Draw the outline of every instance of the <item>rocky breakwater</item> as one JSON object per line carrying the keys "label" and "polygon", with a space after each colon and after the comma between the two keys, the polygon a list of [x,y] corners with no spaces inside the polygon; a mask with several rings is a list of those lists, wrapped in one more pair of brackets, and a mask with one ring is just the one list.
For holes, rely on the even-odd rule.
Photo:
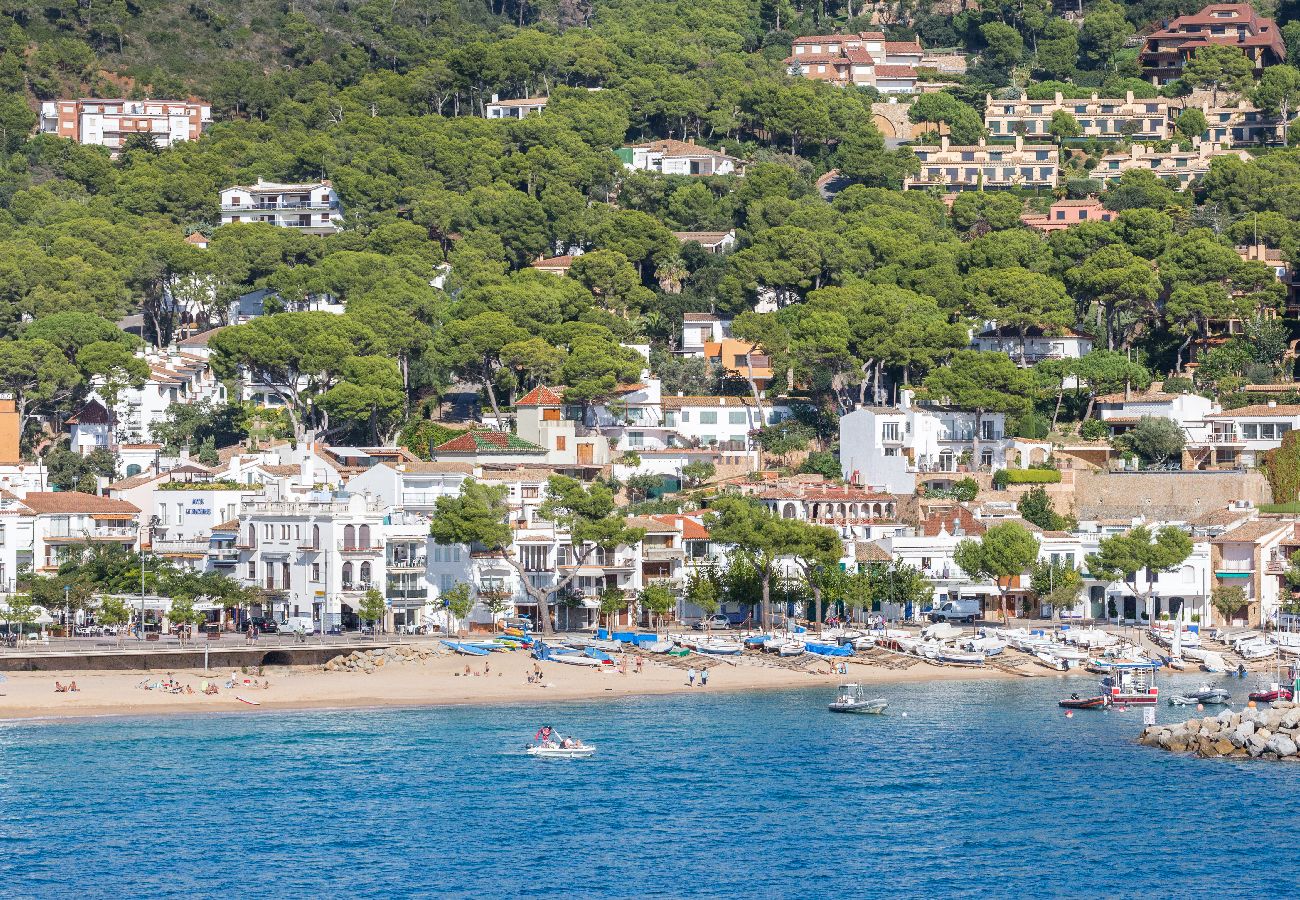
{"label": "rocky breakwater", "polygon": [[363,651],[359,650],[346,655],[341,654],[327,661],[322,668],[327,672],[361,672],[370,674],[387,665],[417,662],[442,655],[433,649],[420,646],[400,645],[393,647]]}
{"label": "rocky breakwater", "polygon": [[1253,758],[1300,761],[1300,706],[1290,702],[1279,702],[1267,708],[1248,707],[1240,712],[1225,710],[1217,715],[1190,719],[1180,724],[1147,726],[1138,742],[1173,752],[1190,752],[1204,758]]}

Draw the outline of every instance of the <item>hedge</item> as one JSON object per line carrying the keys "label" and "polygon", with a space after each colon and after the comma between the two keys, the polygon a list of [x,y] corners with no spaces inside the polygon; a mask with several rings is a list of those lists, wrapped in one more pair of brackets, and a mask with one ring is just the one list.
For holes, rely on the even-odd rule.
{"label": "hedge", "polygon": [[1060,483],[1062,474],[1057,470],[1045,469],[1010,469],[1005,471],[1005,479],[1007,484],[1037,484]]}

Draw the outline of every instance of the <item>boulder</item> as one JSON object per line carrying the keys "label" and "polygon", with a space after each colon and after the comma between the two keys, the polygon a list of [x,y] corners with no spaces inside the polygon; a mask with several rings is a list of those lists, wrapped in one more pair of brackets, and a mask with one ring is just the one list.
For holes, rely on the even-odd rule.
{"label": "boulder", "polygon": [[1300,708],[1294,707],[1285,711],[1282,716],[1280,722],[1282,727],[1292,729],[1300,727]]}
{"label": "boulder", "polygon": [[1268,709],[1262,714],[1261,719],[1262,724],[1270,730],[1275,731],[1280,725],[1282,714],[1280,710]]}
{"label": "boulder", "polygon": [[1236,748],[1235,744],[1229,740],[1225,739],[1221,739],[1213,744],[1216,755],[1221,756],[1225,756],[1233,753]]}
{"label": "boulder", "polygon": [[1212,757],[1218,755],[1215,742],[1207,737],[1201,737],[1197,744],[1197,752],[1203,757]]}
{"label": "boulder", "polygon": [[1263,752],[1267,746],[1268,740],[1262,737],[1260,733],[1256,732],[1251,735],[1247,740],[1246,747],[1251,756],[1257,756]]}
{"label": "boulder", "polygon": [[1273,736],[1273,732],[1269,729],[1262,726],[1256,729],[1255,736],[1267,743]]}
{"label": "boulder", "polygon": [[381,667],[385,665],[387,661],[387,658],[383,656],[380,656],[375,658],[373,662],[372,667]]}
{"label": "boulder", "polygon": [[1202,726],[1202,719],[1194,718],[1186,721],[1183,726],[1188,732],[1198,732]]}
{"label": "boulder", "polygon": [[1281,734],[1276,734],[1267,742],[1267,750],[1281,757],[1296,755],[1297,747],[1294,741],[1288,736]]}

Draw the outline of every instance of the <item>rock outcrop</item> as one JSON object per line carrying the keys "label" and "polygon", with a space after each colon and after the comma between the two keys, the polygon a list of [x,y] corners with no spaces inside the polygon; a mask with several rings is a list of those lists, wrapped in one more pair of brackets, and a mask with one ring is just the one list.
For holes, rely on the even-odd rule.
{"label": "rock outcrop", "polygon": [[1300,705],[1287,701],[1280,701],[1268,707],[1249,707],[1239,712],[1225,710],[1217,715],[1190,719],[1183,723],[1149,726],[1143,730],[1138,742],[1173,752],[1190,752],[1205,758],[1255,758],[1300,761]]}
{"label": "rock outcrop", "polygon": [[398,645],[393,647],[354,651],[348,654],[341,654],[327,661],[322,668],[327,672],[363,672],[369,674],[389,664],[417,662],[442,655],[439,651],[431,647],[408,645]]}

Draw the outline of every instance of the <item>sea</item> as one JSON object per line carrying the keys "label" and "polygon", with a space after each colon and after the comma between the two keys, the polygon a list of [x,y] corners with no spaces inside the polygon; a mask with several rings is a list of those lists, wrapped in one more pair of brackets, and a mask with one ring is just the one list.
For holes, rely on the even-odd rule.
{"label": "sea", "polygon": [[[1047,677],[1006,681],[880,685],[872,691],[890,701],[886,716],[829,714],[833,685],[744,694],[697,688],[685,694],[568,703],[286,712],[0,723],[0,897],[154,898],[495,897],[687,898],[994,897],[1296,897],[1297,766],[1259,761],[1206,761],[1138,746],[1143,711],[1081,711],[1068,718],[1055,702],[1072,691],[1094,693],[1094,679]],[[542,723],[598,746],[590,760],[539,760],[522,751]],[[1254,682],[1225,679],[1239,705]],[[1194,713],[1162,705],[1159,720],[1178,721]]]}

